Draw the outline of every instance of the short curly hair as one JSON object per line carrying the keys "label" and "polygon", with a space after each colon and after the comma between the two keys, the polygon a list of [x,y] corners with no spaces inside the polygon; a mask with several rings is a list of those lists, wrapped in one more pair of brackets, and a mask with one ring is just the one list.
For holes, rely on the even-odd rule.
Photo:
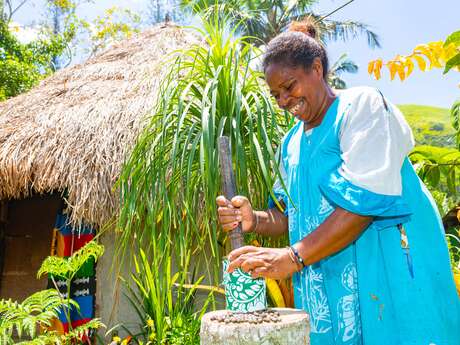
{"label": "short curly hair", "polygon": [[300,23],[296,22],[290,27],[289,31],[280,34],[269,42],[263,60],[263,70],[265,71],[270,64],[277,63],[285,64],[293,68],[302,67],[307,71],[310,69],[315,58],[319,58],[323,67],[323,79],[327,78],[329,63],[328,57],[324,46],[315,39],[316,31],[309,23]]}

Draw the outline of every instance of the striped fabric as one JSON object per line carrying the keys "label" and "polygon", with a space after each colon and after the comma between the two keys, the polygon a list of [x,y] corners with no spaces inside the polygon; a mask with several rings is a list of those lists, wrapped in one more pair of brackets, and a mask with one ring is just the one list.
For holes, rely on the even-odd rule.
{"label": "striped fabric", "polygon": [[[79,304],[79,310],[73,307],[70,311],[70,320],[67,319],[66,313],[62,310],[59,315],[59,319],[54,322],[53,328],[60,332],[69,332],[69,321],[73,329],[88,322],[94,317],[95,307],[95,292],[96,288],[95,265],[94,259],[90,259],[79,270],[71,282],[70,291],[70,297]],[[52,251],[51,255],[55,255],[59,257],[68,257],[81,248],[93,239],[95,234],[95,230],[88,226],[83,226],[79,228],[75,228],[69,225],[67,214],[61,210],[58,213],[56,219],[53,238]],[[69,290],[65,277],[53,276],[54,281],[63,297],[66,297]],[[48,288],[55,288],[54,283],[49,275],[48,284]]]}

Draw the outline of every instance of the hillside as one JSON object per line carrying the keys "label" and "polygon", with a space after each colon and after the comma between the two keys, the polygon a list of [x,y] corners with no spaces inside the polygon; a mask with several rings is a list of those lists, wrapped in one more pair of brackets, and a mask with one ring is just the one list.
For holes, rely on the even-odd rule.
{"label": "hillside", "polygon": [[449,109],[427,106],[409,104],[407,105],[398,105],[398,107],[403,113],[408,122],[412,128],[417,145],[427,145],[449,147],[455,147],[455,140],[453,136],[455,132],[451,124],[450,114]]}

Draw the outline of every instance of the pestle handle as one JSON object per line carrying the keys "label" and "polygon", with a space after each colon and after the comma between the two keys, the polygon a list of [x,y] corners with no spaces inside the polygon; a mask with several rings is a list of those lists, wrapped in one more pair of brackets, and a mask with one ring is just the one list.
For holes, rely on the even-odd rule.
{"label": "pestle handle", "polygon": [[[222,136],[218,138],[219,157],[221,178],[221,187],[223,195],[230,201],[236,194],[236,185],[233,171],[232,166],[232,155],[230,143],[228,136]],[[231,243],[231,249],[233,250],[244,246],[244,242],[243,233],[240,224],[238,227],[228,233]]]}

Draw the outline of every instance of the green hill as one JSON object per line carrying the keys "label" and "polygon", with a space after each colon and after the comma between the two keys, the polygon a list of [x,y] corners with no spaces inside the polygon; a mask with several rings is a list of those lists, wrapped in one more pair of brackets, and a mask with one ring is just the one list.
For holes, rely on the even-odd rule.
{"label": "green hill", "polygon": [[401,110],[413,131],[415,139],[417,145],[426,145],[448,147],[455,147],[455,140],[453,136],[455,132],[451,124],[450,112],[449,109],[436,107],[416,105],[409,104],[407,105],[398,105],[398,108]]}

